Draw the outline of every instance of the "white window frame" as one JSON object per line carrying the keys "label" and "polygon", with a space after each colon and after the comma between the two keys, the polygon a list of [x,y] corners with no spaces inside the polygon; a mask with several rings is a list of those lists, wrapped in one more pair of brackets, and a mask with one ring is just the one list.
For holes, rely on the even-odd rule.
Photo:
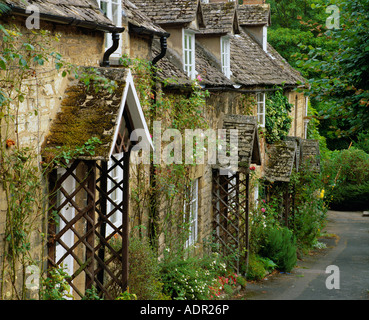
{"label": "white window frame", "polygon": [[182,42],[183,40],[183,64],[184,70],[189,78],[193,80],[195,78],[196,74],[195,67],[196,69],[195,58],[195,34],[193,31],[182,29],[183,31]]}
{"label": "white window frame", "polygon": [[263,92],[259,92],[256,94],[257,106],[257,117],[258,125],[261,127],[265,127],[265,116],[266,112],[265,107],[265,93]]}
{"label": "white window frame", "polygon": [[[103,10],[104,14],[117,26],[115,27],[122,27],[122,5],[121,0],[98,0],[98,4],[100,9]],[[113,42],[111,34],[107,33],[105,35],[105,45],[106,49],[110,48],[113,44]],[[122,39],[120,39],[119,45],[117,50],[110,56],[112,57],[120,57],[122,54]],[[103,8],[103,4],[107,4],[106,5],[105,11]],[[115,11],[113,10],[114,6],[117,7]]]}
{"label": "white window frame", "polygon": [[224,36],[220,38],[221,54],[221,59],[222,71],[227,78],[229,79],[232,73],[231,71],[230,60],[230,39],[228,36]]}
{"label": "white window frame", "polygon": [[263,26],[263,28],[262,33],[263,31],[262,38],[262,45],[263,49],[266,53],[268,52],[267,47],[268,41],[267,43],[267,39],[268,27],[267,26]]}
{"label": "white window frame", "polygon": [[[108,179],[107,186],[108,191],[112,189],[115,185],[123,181],[123,176],[124,172],[122,168],[117,164],[114,169],[109,172],[109,176],[114,180],[114,182],[110,179]],[[121,203],[123,199],[123,195],[122,191],[117,187],[109,196],[111,200],[112,200],[117,204]],[[122,215],[120,211],[116,211],[113,215],[109,217],[110,222],[117,228],[122,224]],[[107,201],[107,215],[115,208],[113,204],[109,201]],[[114,231],[112,227],[108,224],[106,226],[106,236],[108,236]],[[123,156],[123,152],[118,154],[114,154],[115,158],[120,161]],[[108,170],[116,163],[112,160],[108,160]]]}
{"label": "white window frame", "polygon": [[198,236],[198,205],[199,199],[198,195],[199,179],[194,179],[189,187],[189,197],[185,201],[184,210],[185,208],[185,222],[187,222],[189,229],[189,235],[187,239],[185,245],[185,249],[195,244],[197,240]]}

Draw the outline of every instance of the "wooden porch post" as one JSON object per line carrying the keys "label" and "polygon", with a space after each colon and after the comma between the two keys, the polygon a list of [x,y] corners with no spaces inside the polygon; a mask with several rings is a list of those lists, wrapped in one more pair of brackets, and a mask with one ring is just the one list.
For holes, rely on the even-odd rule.
{"label": "wooden porch post", "polygon": [[[100,179],[100,190],[101,188],[100,197],[101,197],[100,204],[100,210],[101,216],[106,217],[107,213],[107,189],[108,161],[101,161],[101,173],[102,179]],[[104,240],[106,236],[106,224],[103,218],[99,216],[100,230],[100,235]],[[98,252],[98,256],[101,261],[105,261],[105,244],[101,241],[101,246]],[[104,269],[105,268],[101,267],[97,275],[97,279],[102,285],[104,282]]]}
{"label": "wooden porch post", "polygon": [[87,171],[88,176],[87,179],[87,206],[88,210],[86,213],[86,235],[87,233],[86,241],[89,246],[86,246],[86,259],[87,265],[86,280],[85,289],[91,289],[94,282],[94,248],[95,226],[95,210],[96,180],[96,161],[86,161]]}
{"label": "wooden porch post", "polygon": [[246,218],[245,216],[246,224],[245,222],[246,228],[245,232],[246,236],[246,254],[245,261],[246,259],[246,264],[248,267],[249,251],[248,253],[249,249],[249,184],[250,176],[248,172],[246,174],[245,172],[246,178],[246,209],[245,207],[246,214],[245,212]]}
{"label": "wooden porch post", "polygon": [[129,266],[128,262],[129,228],[129,206],[130,190],[129,186],[130,166],[130,161],[131,147],[129,147],[128,151],[124,153],[124,160],[123,183],[124,190],[123,193],[123,204],[122,208],[123,212],[122,227],[122,289],[124,293],[128,288],[128,279],[129,269],[128,271]]}
{"label": "wooden porch post", "polygon": [[286,184],[286,190],[284,192],[284,219],[285,225],[288,229],[289,225],[289,221],[290,203],[290,196],[288,190],[288,184]]}

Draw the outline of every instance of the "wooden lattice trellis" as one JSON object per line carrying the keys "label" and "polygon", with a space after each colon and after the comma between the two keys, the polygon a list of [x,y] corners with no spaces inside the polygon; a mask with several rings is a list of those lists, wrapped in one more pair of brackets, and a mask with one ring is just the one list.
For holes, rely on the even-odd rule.
{"label": "wooden lattice trellis", "polygon": [[[83,297],[86,289],[91,289],[93,285],[105,299],[112,299],[121,292],[125,291],[128,285],[128,241],[129,165],[130,148],[126,145],[124,149],[129,149],[121,158],[111,156],[110,166],[107,161],[76,160],[61,173],[54,169],[49,175],[50,187],[50,200],[48,235],[48,257],[49,267],[64,266],[71,277],[68,281],[73,289],[73,294]],[[120,168],[123,172],[123,179],[118,181],[110,173],[116,168]],[[112,197],[113,194],[121,193],[118,204]],[[118,224],[111,221],[113,215],[118,216]]]}
{"label": "wooden lattice trellis", "polygon": [[227,175],[221,175],[218,169],[213,169],[213,188],[212,197],[213,201],[214,223],[215,236],[216,242],[220,250],[226,255],[239,251],[239,259],[234,266],[235,271],[239,272],[240,268],[240,260],[246,261],[249,238],[249,175],[240,172],[230,173]]}

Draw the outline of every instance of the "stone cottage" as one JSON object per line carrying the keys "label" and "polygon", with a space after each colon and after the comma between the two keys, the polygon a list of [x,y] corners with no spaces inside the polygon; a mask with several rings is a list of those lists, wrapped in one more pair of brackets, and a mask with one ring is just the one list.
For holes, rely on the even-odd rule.
{"label": "stone cottage", "polygon": [[[259,187],[249,184],[249,165],[254,165],[258,176],[262,178],[267,170],[269,154],[273,153],[274,147],[267,144],[264,133],[267,118],[266,105],[267,98],[280,88],[292,106],[289,114],[292,119],[289,135],[306,139],[306,120],[308,101],[298,88],[304,88],[305,80],[267,43],[267,29],[271,22],[269,6],[262,1],[244,1],[242,5],[232,1],[199,1],[193,0],[173,1],[157,0],[153,1],[133,0],[133,3],[153,21],[169,33],[167,54],[158,62],[158,75],[163,80],[174,77],[176,81],[163,86],[162,90],[167,93],[182,92],[193,81],[199,78],[201,87],[211,93],[206,101],[204,116],[212,129],[234,128],[240,130],[244,127],[256,133],[248,141],[249,158],[246,166],[235,171],[230,170],[226,175],[219,174],[219,165],[197,165],[191,175],[191,190],[194,190],[189,197],[189,202],[195,204],[188,214],[191,218],[191,230],[187,244],[198,244],[214,235],[217,242],[223,246],[225,251],[230,247],[245,248],[248,244],[248,213],[254,199],[258,198]],[[154,43],[154,54],[158,53],[159,45]],[[241,198],[248,199],[244,203]],[[235,242],[231,239],[240,239]]]}
{"label": "stone cottage", "polygon": [[[39,293],[41,274],[56,280],[53,270],[63,277],[68,275],[71,297],[80,298],[93,286],[107,299],[112,299],[127,288],[128,270],[129,161],[130,151],[137,141],[131,141],[131,132],[137,129],[141,130],[141,138],[150,146],[151,140],[130,69],[111,67],[119,64],[119,57],[130,48],[123,45],[122,32],[129,30],[133,36],[142,33],[145,41],[151,41],[153,36],[166,33],[158,27],[144,23],[138,24],[140,16],[121,16],[123,4],[117,1],[68,1],[41,0],[29,2],[6,0],[8,10],[0,16],[3,34],[8,40],[1,45],[3,66],[1,71],[2,97],[1,106],[5,116],[1,119],[2,128],[2,175],[0,229],[1,299],[24,299],[47,293]],[[22,168],[29,168],[27,179],[34,179],[35,185],[26,180],[22,185],[21,175],[26,172],[13,165],[18,159],[22,164]],[[112,243],[115,238],[121,238],[123,244],[116,248]],[[19,43],[21,47],[16,53],[17,60],[10,53]],[[22,73],[17,66],[18,61],[26,72]],[[6,170],[6,160],[12,170]],[[138,51],[140,44],[131,46]],[[151,50],[140,55],[151,55]],[[26,194],[26,198],[21,198],[22,192]],[[13,88],[18,85],[15,95]]]}
{"label": "stone cottage", "polygon": [[[2,26],[12,23],[19,28],[25,43],[31,39],[31,32],[26,23],[37,26],[39,16],[40,29],[48,31],[53,54],[50,59],[32,68],[32,77],[22,79],[28,93],[16,109],[16,121],[10,122],[3,158],[18,147],[26,146],[35,151],[34,165],[38,176],[45,171],[41,185],[47,190],[47,198],[33,205],[41,209],[31,236],[26,242],[32,244],[25,261],[24,254],[10,256],[9,223],[13,218],[8,206],[11,200],[4,188],[0,192],[0,263],[3,267],[1,278],[1,298],[8,299],[35,296],[37,292],[29,281],[34,278],[34,270],[43,272],[52,267],[64,266],[73,297],[78,299],[94,286],[101,297],[113,299],[128,287],[128,245],[129,225],[150,224],[151,202],[155,196],[150,195],[141,220],[134,215],[133,189],[136,185],[131,173],[137,174],[139,166],[129,165],[131,150],[138,141],[130,134],[139,128],[142,138],[151,149],[154,118],[144,116],[151,113],[139,101],[152,100],[160,104],[161,94],[189,97],[194,82],[209,93],[202,115],[211,130],[238,130],[237,168],[219,163],[206,163],[194,165],[189,173],[186,195],[180,195],[175,199],[186,217],[187,235],[182,244],[187,248],[201,246],[203,240],[213,237],[225,253],[231,248],[243,249],[248,247],[248,216],[253,200],[257,199],[258,189],[251,183],[250,166],[255,166],[258,176],[264,176],[273,146],[268,148],[264,135],[266,120],[266,101],[280,86],[292,105],[290,115],[293,119],[289,135],[306,140],[307,98],[295,89],[304,86],[304,80],[267,42],[267,28],[271,23],[269,6],[258,0],[245,0],[243,5],[234,1],[166,0],[94,0],[64,1],[45,0],[29,1],[5,0],[11,10],[0,17]],[[158,67],[146,96],[138,91],[142,75],[128,69],[128,59],[147,60]],[[146,187],[156,183],[154,167],[150,165],[142,168]],[[158,236],[159,251],[167,245],[165,238],[149,231],[149,236]],[[14,269],[10,268],[14,258],[18,259]],[[159,223],[163,208],[158,205]],[[229,135],[224,138],[229,145]]]}

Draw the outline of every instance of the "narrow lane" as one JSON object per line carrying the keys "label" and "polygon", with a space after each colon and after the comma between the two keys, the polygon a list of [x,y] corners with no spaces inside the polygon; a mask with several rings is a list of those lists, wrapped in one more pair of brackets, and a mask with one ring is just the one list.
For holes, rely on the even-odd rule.
{"label": "narrow lane", "polygon": [[[361,212],[348,212],[328,211],[328,223],[325,229],[327,234],[336,235],[336,237],[323,238],[319,241],[326,243],[327,249],[314,251],[299,261],[296,268],[289,274],[278,273],[270,276],[260,282],[248,284],[244,297],[248,300],[369,300],[369,217],[363,217]],[[339,274],[339,289],[328,289],[325,282],[338,284],[332,280],[333,273],[326,273],[327,266],[338,266]]]}

